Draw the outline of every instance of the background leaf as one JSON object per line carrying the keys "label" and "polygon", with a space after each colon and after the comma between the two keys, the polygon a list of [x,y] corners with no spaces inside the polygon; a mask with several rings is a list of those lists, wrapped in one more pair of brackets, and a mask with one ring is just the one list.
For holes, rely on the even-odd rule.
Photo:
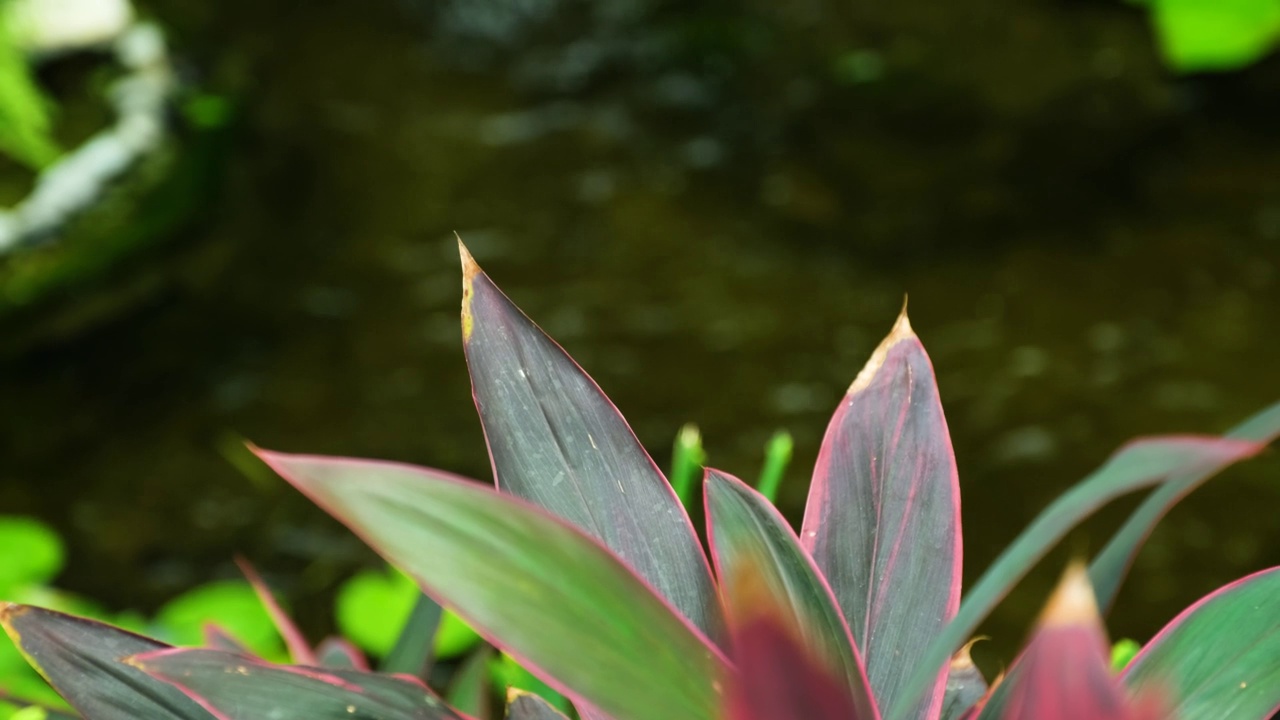
{"label": "background leaf", "polygon": [[566,716],[542,698],[534,694],[517,690],[513,690],[508,693],[507,720],[567,720]]}

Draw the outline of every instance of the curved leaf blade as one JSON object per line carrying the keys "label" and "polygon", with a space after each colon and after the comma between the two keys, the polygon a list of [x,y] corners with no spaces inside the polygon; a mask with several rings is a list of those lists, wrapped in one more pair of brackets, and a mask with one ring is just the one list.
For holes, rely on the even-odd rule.
{"label": "curved leaf blade", "polygon": [[542,698],[534,694],[511,688],[508,692],[508,702],[506,713],[506,720],[567,720],[566,716],[560,712]]}
{"label": "curved leaf blade", "polygon": [[[960,596],[962,546],[958,474],[930,360],[910,326],[905,310],[856,379],[829,424],[813,476],[801,534],[805,546],[832,587],[864,658],[873,693],[882,707],[898,703],[910,668],[917,668],[926,646],[955,614]],[[898,718],[933,718],[938,714],[946,678],[945,668],[938,661],[932,688]]]}
{"label": "curved leaf blade", "polygon": [[973,710],[986,695],[988,690],[988,684],[981,672],[972,661],[968,648],[976,641],[971,642],[961,649],[952,659],[948,671],[941,711],[939,716],[939,720],[958,720]]}
{"label": "curved leaf blade", "polygon": [[442,473],[395,463],[259,452],[259,456],[306,495],[352,529],[385,558],[415,578],[438,601],[462,614],[476,630],[541,674],[555,689],[598,706],[621,720],[662,720],[675,717],[704,720],[716,717],[719,683],[726,665],[718,651],[612,553],[574,527],[536,507],[492,489]]}
{"label": "curved leaf blade", "polygon": [[63,698],[83,716],[95,720],[211,720],[211,715],[180,692],[120,661],[136,653],[167,649],[168,645],[99,622],[36,607],[0,603],[0,621],[14,642]]}
{"label": "curved leaf blade", "polygon": [[1132,491],[1157,484],[1176,474],[1224,466],[1256,454],[1263,447],[1256,443],[1212,437],[1173,436],[1135,440],[1121,448],[1104,465],[1049,505],[1001,554],[967,595],[956,616],[934,639],[911,676],[901,699],[888,716],[896,720],[906,717],[916,698],[929,689],[935,668],[940,667],[1015,584],[1073,527],[1112,499]]}
{"label": "curved leaf blade", "polygon": [[480,269],[460,242],[463,267],[463,337],[475,401],[485,432],[498,488],[555,513],[608,546],[708,637],[719,638],[721,622],[709,565],[687,514],[673,490],[614,405],[568,354],[516,307]]}
{"label": "curved leaf blade", "polygon": [[1156,689],[1169,694],[1172,709],[1181,720],[1205,720],[1225,717],[1264,718],[1280,710],[1280,568],[1273,568],[1240,579],[1208,595],[1184,611],[1156,635],[1129,664],[1121,677],[1132,690]]}
{"label": "curved leaf blade", "polygon": [[219,720],[428,720],[466,720],[465,716],[451,709],[424,685],[404,677],[338,669],[277,665],[216,650],[196,649],[171,649],[137,655],[128,661],[138,669],[184,693]]}
{"label": "curved leaf blade", "polygon": [[786,614],[788,622],[796,627],[807,650],[827,663],[828,668],[847,684],[859,718],[879,718],[863,666],[832,593],[784,519],[767,499],[738,479],[713,469],[708,469],[704,486],[710,542],[718,574],[722,579],[722,594],[729,609],[740,607],[742,602],[734,582],[734,569],[749,564],[757,570],[758,578],[781,603],[778,611]]}
{"label": "curved leaf blade", "polygon": [[[1157,523],[1182,499],[1220,471],[1224,466],[1211,466],[1196,471],[1179,473],[1169,479],[1154,490],[1130,516],[1090,565],[1090,578],[1098,597],[1099,606],[1105,611],[1111,607],[1122,583],[1139,550]],[[1230,439],[1268,444],[1280,436],[1280,403],[1276,403],[1248,419],[1228,432],[1225,436]]]}

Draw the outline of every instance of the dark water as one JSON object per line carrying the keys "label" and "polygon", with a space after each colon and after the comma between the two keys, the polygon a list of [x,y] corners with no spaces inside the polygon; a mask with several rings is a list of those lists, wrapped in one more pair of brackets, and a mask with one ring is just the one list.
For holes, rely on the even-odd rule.
{"label": "dark water", "polygon": [[[1134,434],[1221,430],[1279,397],[1280,65],[1275,59],[1238,76],[1175,81],[1160,69],[1143,15],[1124,3],[904,2],[687,3],[460,0],[427,3],[153,0],[198,79],[234,98],[241,112],[221,184],[202,220],[167,250],[142,259],[159,288],[132,312],[89,333],[7,359],[0,375],[0,508],[50,519],[74,548],[64,584],[116,604],[149,607],[195,583],[236,573],[229,557],[240,550],[274,573],[311,627],[324,627],[332,584],[371,555],[279,482],[242,473],[225,456],[241,436],[275,449],[401,459],[489,477],[460,347],[457,230],[492,277],[592,373],[660,460],[682,422],[701,425],[714,466],[752,477],[764,439],[778,427],[794,433],[798,451],[780,504],[798,519],[817,445],[833,407],[910,293],[913,324],[933,356],[961,470],[969,581],[1052,498]],[[1190,498],[1150,540],[1112,620],[1113,634],[1144,638],[1199,595],[1244,573],[1280,562],[1280,461],[1272,455],[1233,472]],[[1113,510],[1072,537],[989,624],[992,658],[1017,644],[1066,557],[1098,548],[1121,515]]]}

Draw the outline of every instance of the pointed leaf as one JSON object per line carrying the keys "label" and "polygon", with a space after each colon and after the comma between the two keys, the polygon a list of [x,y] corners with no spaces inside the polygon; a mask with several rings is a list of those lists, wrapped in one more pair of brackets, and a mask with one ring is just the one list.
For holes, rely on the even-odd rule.
{"label": "pointed leaf", "polygon": [[344,522],[388,560],[417,579],[432,597],[457,611],[480,632],[567,695],[593,703],[622,720],[706,719],[716,717],[717,689],[726,666],[718,651],[612,553],[571,525],[519,499],[443,473],[392,463],[259,452],[260,457],[328,512]]}
{"label": "pointed leaf", "polygon": [[956,616],[934,639],[914,671],[901,700],[888,717],[902,719],[914,704],[912,700],[931,687],[935,667],[939,667],[975,629],[991,610],[1049,549],[1074,526],[1109,501],[1123,494],[1156,484],[1178,473],[1199,472],[1205,468],[1217,467],[1252,456],[1262,449],[1257,443],[1208,437],[1174,436],[1135,440],[1120,449],[1100,468],[1049,505],[996,560],[967,595]]}
{"label": "pointed leaf", "polygon": [[355,671],[296,666],[275,665],[216,650],[198,649],[171,649],[134,656],[129,662],[158,680],[169,683],[198,702],[219,720],[433,720],[461,720],[466,717],[449,708],[423,684],[404,677]]}
{"label": "pointed leaf", "polygon": [[[919,669],[923,650],[955,613],[960,599],[961,551],[959,488],[953,452],[930,361],[908,321],[905,308],[894,327],[859,374],[832,419],[822,445],[810,489],[801,538],[832,587],[863,656],[874,695],[883,708],[899,701],[909,669]],[[947,676],[940,660],[930,667],[935,674],[931,689],[898,718],[936,718]]]}
{"label": "pointed leaf", "polygon": [[506,714],[506,720],[567,720],[566,716],[540,697],[531,693],[512,688],[508,692],[508,702]]}
{"label": "pointed leaf", "polygon": [[[1098,597],[1099,606],[1105,611],[1111,607],[1122,583],[1140,548],[1155,526],[1175,504],[1221,470],[1223,466],[1211,466],[1175,474],[1154,490],[1132,514],[1090,566],[1090,578]],[[1230,439],[1268,444],[1280,436],[1280,403],[1276,403],[1229,431],[1225,436]]]}
{"label": "pointed leaf", "polygon": [[279,603],[265,582],[246,558],[237,557],[236,562],[242,573],[250,584],[286,645],[293,662],[309,665],[319,664],[315,654],[301,631]]}
{"label": "pointed leaf", "polygon": [[449,704],[461,711],[477,717],[489,718],[491,674],[489,668],[493,653],[489,645],[484,645],[465,659],[454,673],[446,696]]}
{"label": "pointed leaf", "polygon": [[442,609],[438,603],[424,593],[419,593],[414,605],[404,625],[394,646],[381,667],[384,672],[409,674],[424,679],[428,677],[433,661],[433,641],[440,624]]}
{"label": "pointed leaf", "polygon": [[972,662],[969,649],[975,640],[966,645],[954,656],[948,669],[940,720],[957,720],[965,716],[987,693],[988,685],[980,670]]}
{"label": "pointed leaf", "polygon": [[315,651],[320,666],[328,668],[363,671],[370,671],[369,664],[359,649],[345,639],[338,637],[328,637],[319,644]]}
{"label": "pointed leaf", "polygon": [[119,661],[136,653],[168,648],[165,644],[97,622],[36,607],[0,603],[0,621],[14,642],[48,681],[82,716],[96,720],[210,720],[210,714],[178,691]]}
{"label": "pointed leaf", "polygon": [[1264,718],[1280,710],[1280,568],[1272,568],[1252,575],[1225,586],[1192,605],[1155,636],[1130,663],[1122,676],[1128,686],[1137,691],[1153,687],[1168,693],[1172,708],[1180,720],[1197,720],[1213,718]]}
{"label": "pointed leaf", "polygon": [[491,455],[497,487],[545,508],[603,542],[710,638],[718,637],[720,622],[710,570],[689,518],[670,485],[633,434],[626,421],[592,379],[497,288],[460,245],[464,270],[463,323],[464,345],[477,406]]}
{"label": "pointed leaf", "polygon": [[721,586],[728,608],[739,606],[738,589],[732,582],[733,569],[749,563],[759,571],[759,578],[783,604],[779,609],[798,630],[808,652],[826,662],[827,668],[847,684],[860,718],[878,718],[862,663],[832,593],[784,519],[765,497],[736,478],[708,468],[705,483],[707,522],[712,553],[720,577],[729,579]]}
{"label": "pointed leaf", "polygon": [[209,648],[223,650],[248,656],[256,654],[228,631],[215,623],[205,623],[203,629],[204,645]]}

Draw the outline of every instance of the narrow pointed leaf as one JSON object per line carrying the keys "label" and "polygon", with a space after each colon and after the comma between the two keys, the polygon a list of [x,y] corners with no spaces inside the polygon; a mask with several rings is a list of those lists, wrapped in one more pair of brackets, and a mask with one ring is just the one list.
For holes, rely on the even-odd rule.
{"label": "narrow pointed leaf", "polygon": [[1122,677],[1131,690],[1153,688],[1168,692],[1171,708],[1180,720],[1207,720],[1211,718],[1265,718],[1280,710],[1280,568],[1273,568],[1252,575],[1225,586],[1192,605],[1155,636],[1129,664]]}
{"label": "narrow pointed leaf", "polygon": [[492,648],[485,645],[469,655],[455,671],[451,680],[446,697],[449,704],[462,712],[481,718],[491,717],[489,710],[490,705],[491,673],[489,669],[493,656]]}
{"label": "narrow pointed leaf", "polygon": [[632,432],[629,425],[593,380],[495,286],[461,247],[464,273],[463,338],[477,408],[485,431],[498,488],[544,508],[574,524],[609,547],[697,627],[711,638],[719,637],[720,619],[710,570],[689,518],[672,488]]}
{"label": "narrow pointed leaf", "polygon": [[284,640],[290,656],[294,662],[309,665],[319,664],[315,654],[301,631],[280,604],[268,586],[247,558],[237,557],[236,562],[242,573],[250,584],[270,617],[277,631]]}
{"label": "narrow pointed leaf", "polygon": [[475,629],[567,695],[593,704],[622,720],[710,719],[716,716],[718,686],[726,667],[718,651],[611,552],[576,528],[530,504],[475,483],[434,471],[392,463],[259,452],[259,456],[310,498],[345,523],[388,560],[418,580],[426,592],[467,619]]}
{"label": "narrow pointed leaf", "polygon": [[215,623],[206,623],[202,629],[205,647],[227,651],[249,656],[257,655],[228,631]]}
{"label": "narrow pointed leaf", "polygon": [[433,660],[433,641],[440,624],[443,608],[426,594],[419,594],[412,610],[395,644],[382,665],[381,671],[393,673],[405,673],[424,679],[428,677]]}
{"label": "narrow pointed leaf", "polygon": [[953,658],[949,667],[940,716],[940,720],[958,720],[966,715],[987,693],[988,685],[980,670],[973,663],[969,653],[969,645],[965,645]]}
{"label": "narrow pointed leaf", "polygon": [[[961,592],[961,527],[958,480],[954,457],[930,361],[909,323],[905,311],[854,382],[828,426],[812,481],[800,538],[831,585],[864,660],[873,692],[882,708],[899,702],[909,670],[918,669],[926,646],[956,612]],[[913,697],[910,711],[901,711],[898,718],[933,718],[938,714],[946,676],[942,661],[933,663],[933,683],[925,694]]]}
{"label": "narrow pointed leaf", "polygon": [[546,701],[537,695],[512,688],[508,693],[508,702],[506,714],[506,720],[567,720],[566,716],[560,712]]}
{"label": "narrow pointed leaf", "polygon": [[432,720],[462,720],[466,717],[449,708],[423,684],[404,677],[345,670],[271,664],[216,650],[198,649],[172,649],[138,655],[129,660],[137,668],[185,693],[220,720]]}
{"label": "narrow pointed leaf", "polygon": [[328,668],[361,671],[371,671],[366,659],[359,649],[341,637],[329,637],[322,641],[316,648],[315,653],[320,666]]}
{"label": "narrow pointed leaf", "polygon": [[165,644],[101,623],[36,607],[0,603],[0,622],[18,647],[65,700],[83,716],[95,720],[210,720],[211,715],[180,692],[120,661],[136,653],[170,648]]}
{"label": "narrow pointed leaf", "polygon": [[832,593],[784,519],[765,497],[734,477],[709,468],[706,476],[705,489],[710,541],[719,577],[728,579],[721,585],[727,606],[732,608],[740,604],[733,578],[733,569],[748,563],[757,569],[759,578],[781,602],[779,611],[786,614],[788,622],[797,628],[807,651],[825,662],[828,669],[845,683],[861,718],[878,718],[862,663]]}
{"label": "narrow pointed leaf", "polygon": [[934,669],[941,666],[1016,583],[1073,527],[1106,503],[1123,494],[1154,485],[1178,473],[1202,471],[1207,468],[1220,467],[1256,454],[1262,447],[1258,443],[1209,437],[1178,436],[1135,440],[1120,449],[1100,468],[1049,505],[996,560],[967,595],[956,616],[931,642],[918,667],[914,669],[899,704],[887,716],[896,720],[907,717],[915,699],[932,686]]}
{"label": "narrow pointed leaf", "polygon": [[[1176,474],[1154,490],[1132,514],[1090,566],[1090,577],[1098,597],[1099,605],[1104,612],[1111,607],[1122,583],[1140,548],[1155,526],[1175,504],[1221,470],[1222,466],[1211,466]],[[1268,444],[1280,436],[1280,403],[1276,403],[1245,421],[1228,432],[1225,437],[1237,440]]]}

